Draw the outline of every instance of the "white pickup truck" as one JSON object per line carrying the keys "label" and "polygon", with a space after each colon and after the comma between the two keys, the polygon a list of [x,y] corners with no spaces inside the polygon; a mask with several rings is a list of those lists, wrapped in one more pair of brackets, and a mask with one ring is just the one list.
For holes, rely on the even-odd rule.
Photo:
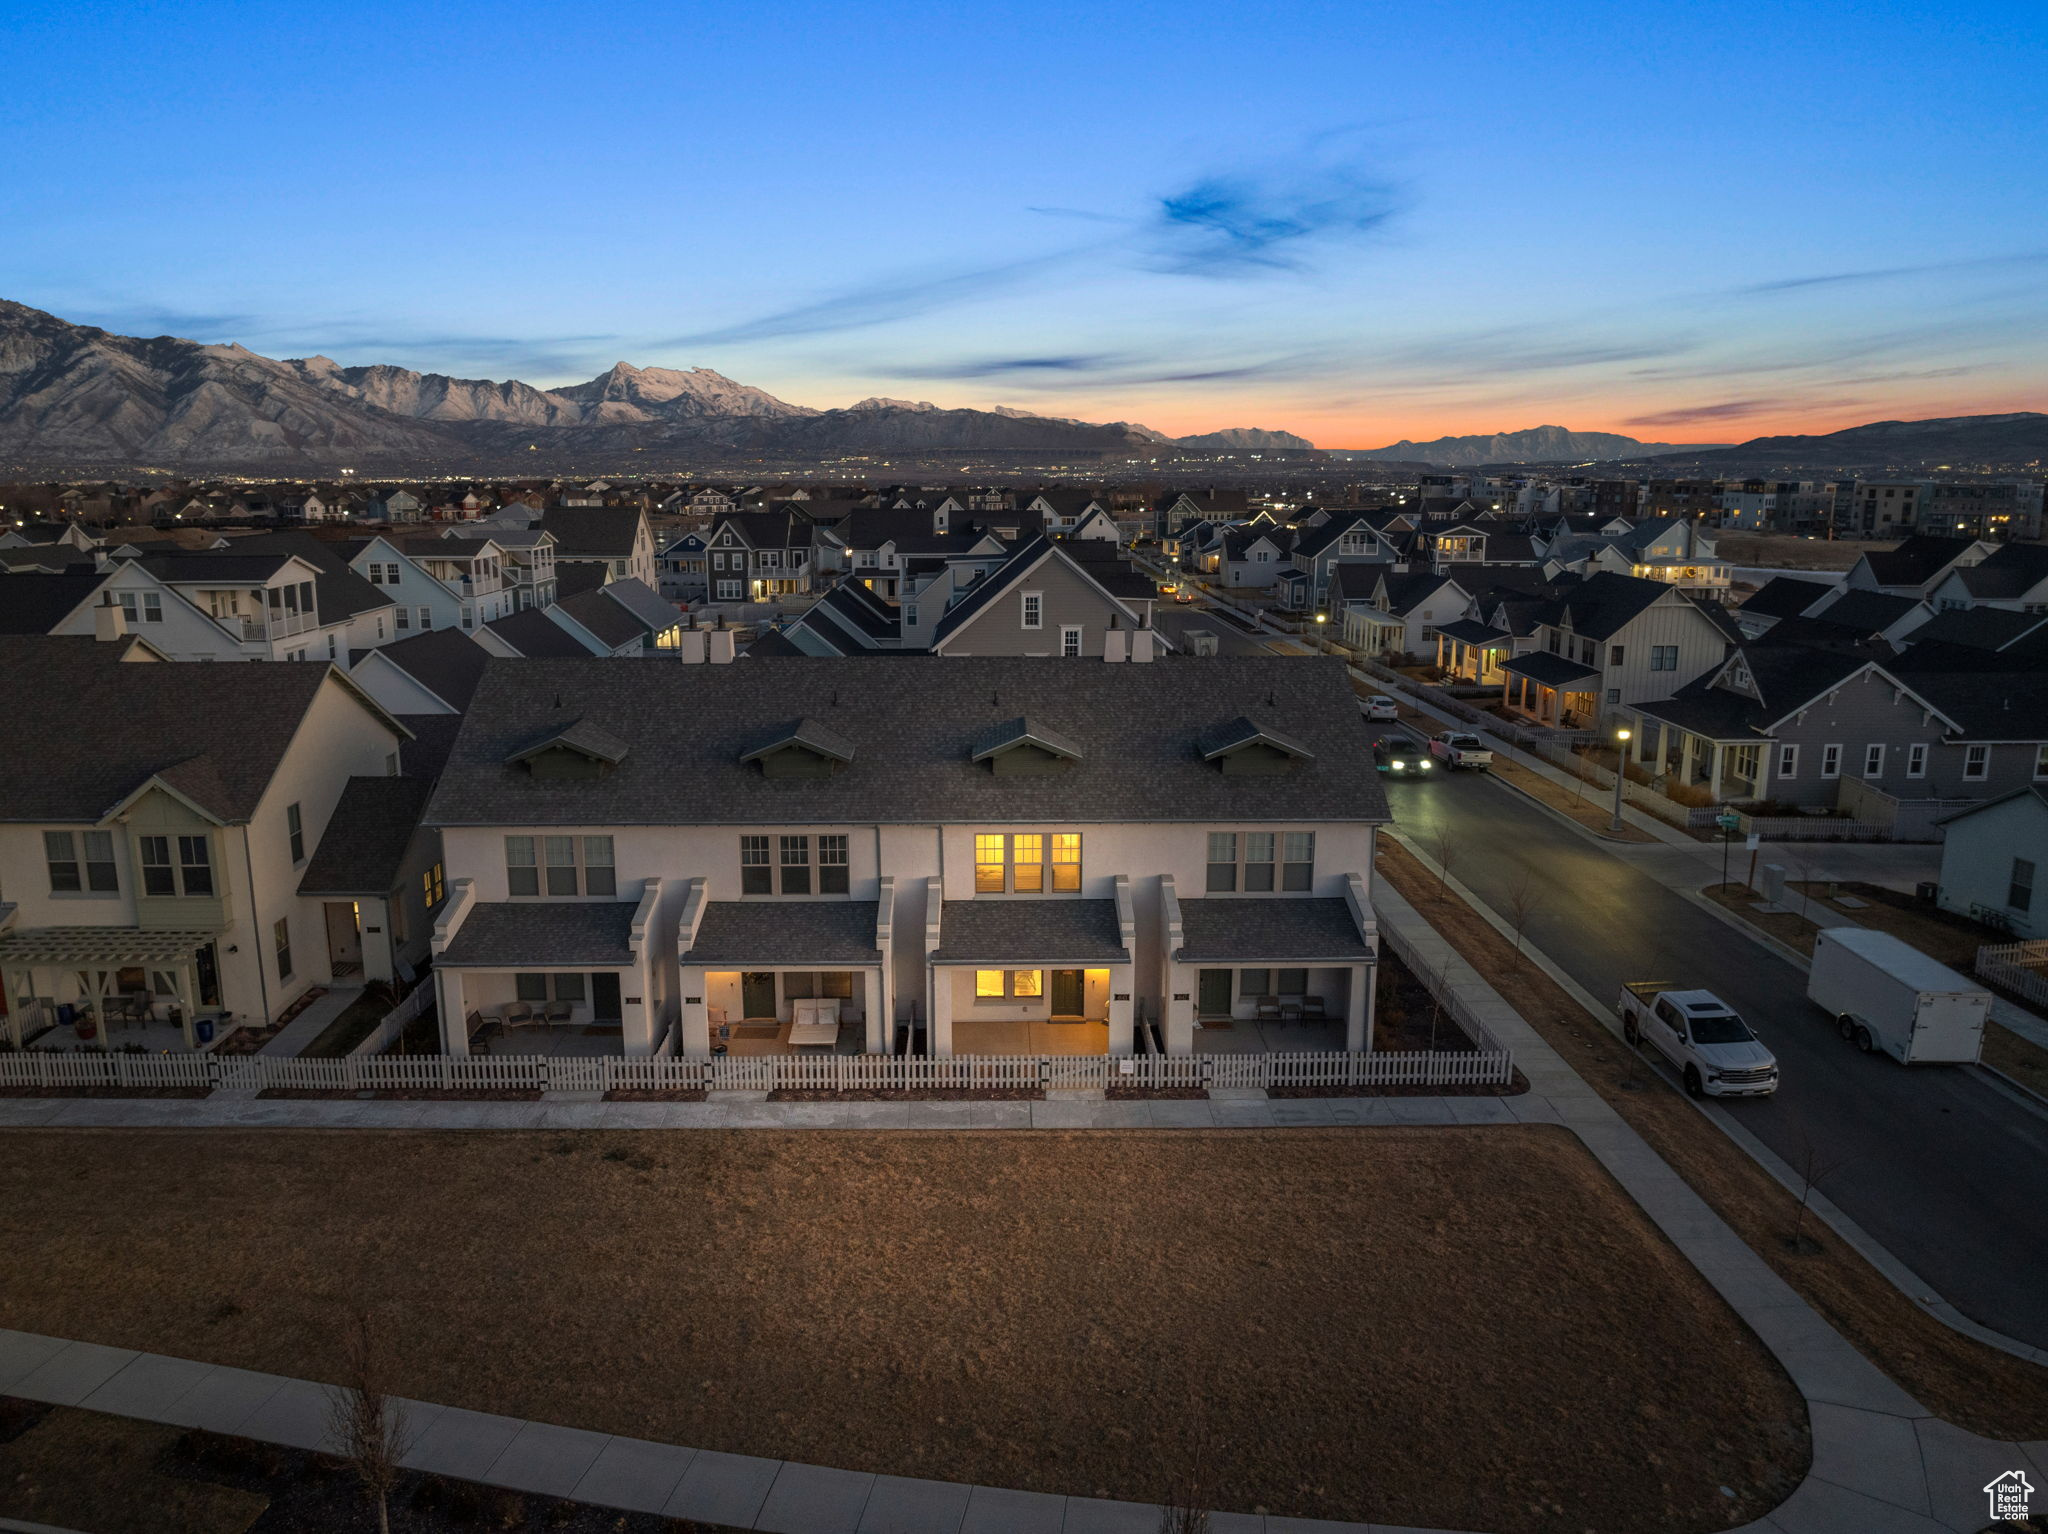
{"label": "white pickup truck", "polygon": [[1429,737],[1428,748],[1432,756],[1441,760],[1447,768],[1454,770],[1464,769],[1489,770],[1492,764],[1492,754],[1483,744],[1478,736],[1469,732],[1443,731]]}
{"label": "white pickup truck", "polygon": [[1776,1060],[1736,1013],[1707,990],[1674,988],[1669,982],[1626,982],[1617,1005],[1626,1041],[1635,1049],[1646,1039],[1680,1069],[1685,1090],[1691,1097],[1767,1096],[1775,1092],[1780,1078]]}

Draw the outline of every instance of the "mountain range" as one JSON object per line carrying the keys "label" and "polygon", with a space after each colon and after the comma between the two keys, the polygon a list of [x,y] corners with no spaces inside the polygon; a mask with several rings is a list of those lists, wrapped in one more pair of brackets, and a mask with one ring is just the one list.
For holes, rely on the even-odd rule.
{"label": "mountain range", "polygon": [[1994,464],[2003,466],[2038,465],[2048,461],[2048,414],[2036,412],[2013,413],[1870,423],[1820,435],[1768,436],[1698,454],[1698,462],[1705,467],[1724,465],[1775,465],[1790,468],[1836,469],[1885,467],[1916,468]]}
{"label": "mountain range", "polygon": [[1546,425],[1496,434],[1445,437],[1426,442],[1404,440],[1387,447],[1346,452],[1343,457],[1368,461],[1416,462],[1448,467],[1469,467],[1490,464],[1560,462],[1573,463],[1695,453],[1720,444],[1690,445],[1647,443],[1621,434],[1573,431],[1560,426]]}
{"label": "mountain range", "polygon": [[0,299],[0,464],[281,470],[384,465],[477,469],[567,461],[617,463],[630,453],[661,452],[665,457],[817,459],[844,455],[991,452],[1054,454],[1155,452],[1161,448],[1310,448],[1294,434],[1245,427],[1181,440],[1133,423],[1098,424],[1019,411],[952,409],[925,402],[872,397],[840,410],[790,403],[707,369],[637,368],[623,361],[587,383],[545,390],[522,382],[462,379],[387,365],[344,367],[324,356],[277,361],[236,345],[122,336]]}

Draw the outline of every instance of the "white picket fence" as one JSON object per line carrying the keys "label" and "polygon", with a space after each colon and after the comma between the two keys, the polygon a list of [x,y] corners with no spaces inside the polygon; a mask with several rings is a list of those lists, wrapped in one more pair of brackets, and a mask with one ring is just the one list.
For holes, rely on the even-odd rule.
{"label": "white picket fence", "polygon": [[1979,977],[2002,986],[2040,1006],[2048,1006],[2048,940],[2035,940],[1979,947],[1975,956],[1973,969]]}
{"label": "white picket fence", "polygon": [[423,979],[382,1018],[376,1027],[348,1052],[353,1056],[379,1055],[396,1040],[407,1025],[435,1002],[435,988],[430,979]]}
{"label": "white picket fence", "polygon": [[1087,1055],[919,1057],[853,1056],[753,1056],[712,1058],[351,1056],[336,1059],[31,1051],[0,1055],[0,1087],[191,1087],[245,1091],[610,1091],[1103,1090],[1113,1086],[1155,1089],[1497,1085],[1514,1079],[1511,1052],[1495,1047],[1463,1052],[1344,1052],[1112,1057]]}

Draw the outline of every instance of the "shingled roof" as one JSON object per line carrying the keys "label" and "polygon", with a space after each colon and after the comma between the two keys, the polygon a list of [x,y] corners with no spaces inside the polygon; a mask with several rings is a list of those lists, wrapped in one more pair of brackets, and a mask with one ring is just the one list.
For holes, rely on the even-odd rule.
{"label": "shingled roof", "polygon": [[[623,665],[606,660],[490,662],[428,811],[429,824],[928,823],[941,820],[1226,821],[1275,811],[1275,779],[1225,774],[1205,760],[1197,742],[1248,718],[1312,755],[1287,776],[1283,798],[1290,821],[1385,820],[1385,800],[1343,665],[1332,658],[1218,656],[1203,662],[1201,687],[1190,690],[1183,668],[1045,658],[905,656],[884,667],[854,657],[823,657],[778,670],[771,688],[752,667],[678,664]],[[1083,754],[1068,770],[1048,777],[997,776],[971,758],[986,730],[1020,715],[1055,719]],[[506,764],[511,755],[580,716],[629,744],[631,754],[602,779],[538,779]],[[814,719],[851,744],[855,758],[828,779],[770,778],[740,759],[797,718]]]}
{"label": "shingled roof", "polygon": [[426,802],[429,784],[418,778],[357,776],[349,779],[297,888],[300,896],[387,896],[397,885],[405,853]]}

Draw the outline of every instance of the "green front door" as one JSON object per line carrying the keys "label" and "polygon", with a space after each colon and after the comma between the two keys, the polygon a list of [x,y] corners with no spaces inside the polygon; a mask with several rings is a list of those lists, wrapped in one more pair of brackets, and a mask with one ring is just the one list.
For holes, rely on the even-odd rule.
{"label": "green front door", "polygon": [[744,972],[742,978],[742,1016],[748,1018],[774,1018],[777,1014],[775,975],[771,972]]}
{"label": "green front door", "polygon": [[1055,970],[1051,972],[1050,1013],[1056,1017],[1081,1017],[1084,1013],[1084,995],[1083,972],[1079,970]]}
{"label": "green front door", "polygon": [[1204,969],[1199,971],[1197,1007],[1198,1016],[1229,1016],[1232,1011],[1232,971],[1225,969]]}

